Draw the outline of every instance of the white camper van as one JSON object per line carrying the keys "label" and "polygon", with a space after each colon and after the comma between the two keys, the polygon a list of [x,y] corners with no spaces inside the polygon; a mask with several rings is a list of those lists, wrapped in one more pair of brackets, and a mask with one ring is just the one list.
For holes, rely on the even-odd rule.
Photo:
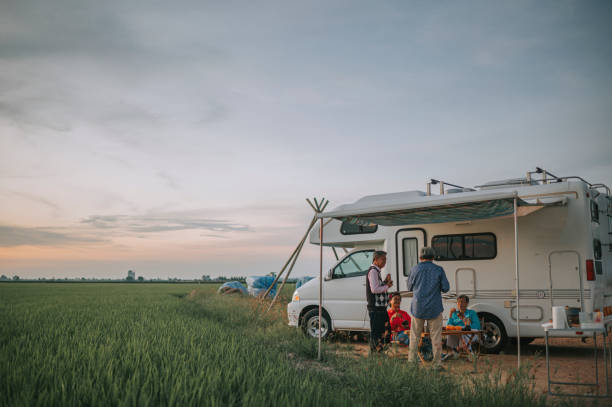
{"label": "white camper van", "polygon": [[[471,306],[484,322],[485,335],[484,348],[491,353],[501,350],[509,339],[517,336],[517,316],[520,317],[520,335],[522,344],[544,335],[541,324],[550,320],[552,306],[567,306],[572,312],[597,310],[612,305],[612,200],[609,188],[602,184],[592,184],[579,177],[557,177],[539,168],[523,178],[491,182],[472,188],[456,188],[445,190],[444,182],[433,180],[427,186],[427,192],[413,191],[363,197],[355,202],[324,213],[323,244],[344,255],[324,276],[322,284],[322,336],[336,330],[369,330],[365,291],[366,275],[375,249],[387,250],[387,264],[382,274],[391,274],[394,284],[392,291],[400,291],[405,298],[401,307],[409,312],[411,293],[407,292],[407,278],[411,269],[418,261],[420,247],[432,246],[436,253],[435,262],[444,268],[452,289],[444,298],[444,320],[448,318],[449,309],[455,306],[457,294],[468,294]],[[296,290],[288,306],[289,326],[301,326],[309,335],[318,336],[318,307],[319,279],[315,278]],[[520,313],[516,311],[514,210],[517,214],[519,286]],[[319,228],[311,231],[310,242],[319,246]],[[509,212],[507,205],[513,195],[520,204]],[[431,194],[431,183],[440,183],[440,194]]]}

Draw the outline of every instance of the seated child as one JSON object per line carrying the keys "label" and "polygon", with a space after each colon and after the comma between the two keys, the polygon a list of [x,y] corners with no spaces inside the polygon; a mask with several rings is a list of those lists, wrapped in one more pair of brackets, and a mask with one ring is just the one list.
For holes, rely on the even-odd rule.
{"label": "seated child", "polygon": [[410,323],[411,319],[408,313],[400,309],[401,297],[399,293],[394,293],[390,302],[390,309],[388,309],[388,314],[391,327],[391,341],[397,341],[403,345],[409,345],[409,340],[410,336],[409,332],[403,332],[406,330],[410,329]]}

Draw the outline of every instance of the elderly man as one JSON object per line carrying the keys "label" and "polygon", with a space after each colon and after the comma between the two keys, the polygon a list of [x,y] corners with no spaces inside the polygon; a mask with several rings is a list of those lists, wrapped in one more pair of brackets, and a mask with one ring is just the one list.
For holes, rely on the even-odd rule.
{"label": "elderly man", "polygon": [[386,264],[386,252],[382,251],[375,251],[373,257],[373,262],[368,272],[366,286],[367,309],[369,314],[370,322],[370,348],[372,352],[378,352],[382,351],[389,340],[390,332],[390,327],[387,309],[389,301],[387,291],[393,284],[388,274],[384,281],[381,279],[381,270]]}
{"label": "elderly man", "polygon": [[441,365],[442,339],[441,335],[442,329],[442,316],[443,308],[441,294],[449,291],[450,286],[443,268],[432,263],[435,251],[430,247],[422,247],[420,257],[421,262],[413,267],[408,278],[408,290],[413,292],[413,298],[411,304],[411,312],[412,316],[410,341],[409,360],[413,361],[415,359],[422,332],[426,321],[429,329],[433,350],[433,367],[437,369],[443,369]]}

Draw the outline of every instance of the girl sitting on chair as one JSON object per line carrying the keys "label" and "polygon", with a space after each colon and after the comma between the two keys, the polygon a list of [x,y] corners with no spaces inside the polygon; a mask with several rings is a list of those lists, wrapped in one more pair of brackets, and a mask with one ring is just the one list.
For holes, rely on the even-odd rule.
{"label": "girl sitting on chair", "polygon": [[391,333],[391,340],[399,342],[402,345],[409,345],[410,333],[405,331],[410,329],[410,323],[411,319],[408,313],[400,309],[401,297],[399,293],[393,293],[390,302],[390,307],[388,310],[388,314],[392,332]]}

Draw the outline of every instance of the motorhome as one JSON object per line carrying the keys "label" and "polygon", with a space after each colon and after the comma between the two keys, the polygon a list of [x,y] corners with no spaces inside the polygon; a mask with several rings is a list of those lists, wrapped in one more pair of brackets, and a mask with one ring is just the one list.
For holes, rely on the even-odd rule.
{"label": "motorhome", "polygon": [[[542,324],[550,320],[552,306],[566,306],[570,312],[599,310],[612,305],[612,200],[609,188],[602,184],[592,184],[579,177],[557,177],[539,167],[525,177],[485,183],[473,188],[465,188],[435,180],[427,184],[427,190],[368,196],[323,213],[323,245],[343,254],[332,268],[323,274],[321,335],[325,337],[334,330],[366,331],[370,328],[365,295],[366,276],[374,250],[386,250],[387,263],[382,275],[390,274],[394,282],[393,291],[399,291],[405,298],[401,307],[409,312],[411,294],[407,290],[407,279],[412,268],[418,261],[420,247],[432,246],[436,254],[435,262],[444,268],[451,287],[450,292],[443,296],[445,321],[459,294],[468,294],[471,306],[484,322],[484,350],[498,353],[510,338],[517,338],[517,318],[519,318],[521,344],[545,335]],[[312,336],[319,335],[319,277],[295,290],[288,306],[289,325],[299,327]],[[319,226],[310,233],[310,244],[319,245]],[[431,184],[440,186],[440,194],[431,193]],[[516,291],[516,277],[520,274],[519,297]],[[514,196],[514,207],[506,207]]]}

